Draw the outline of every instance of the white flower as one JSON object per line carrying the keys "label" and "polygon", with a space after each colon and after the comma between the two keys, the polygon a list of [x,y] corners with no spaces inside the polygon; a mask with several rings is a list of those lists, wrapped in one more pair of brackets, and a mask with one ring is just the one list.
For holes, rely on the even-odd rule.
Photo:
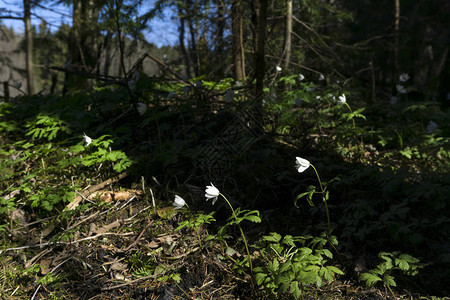
{"label": "white flower", "polygon": [[207,197],[207,201],[210,199],[212,199],[212,204],[214,205],[217,200],[218,197],[220,193],[218,189],[211,183],[211,186],[206,186],[205,195],[206,199]]}
{"label": "white flower", "polygon": [[242,87],[243,85],[244,84],[240,81],[236,81],[235,84],[237,87]]}
{"label": "white flower", "polygon": [[146,104],[140,102],[138,103],[137,104],[137,109],[140,115],[146,114],[144,113],[146,112],[148,107],[147,106]]}
{"label": "white flower", "polygon": [[427,127],[427,133],[430,133],[428,134],[435,132],[438,127],[438,126],[435,122],[434,123],[431,119]]}
{"label": "white flower", "polygon": [[92,141],[92,139],[84,133],[83,138],[84,138],[85,146],[86,147],[90,145]]}
{"label": "white flower", "polygon": [[318,100],[321,99],[321,96],[316,96],[317,101]]}
{"label": "white flower", "polygon": [[183,207],[185,204],[185,200],[179,196],[177,195],[175,195],[175,200],[174,198],[173,207],[174,205],[175,209],[179,209]]}
{"label": "white flower", "polygon": [[401,82],[405,82],[409,80],[410,78],[408,74],[406,73],[402,73],[401,75],[400,73],[399,79]]}
{"label": "white flower", "polygon": [[399,84],[397,84],[396,86],[397,92],[398,90],[398,93],[402,94],[406,94],[407,92],[403,85]]}
{"label": "white flower", "polygon": [[345,104],[346,102],[346,98],[345,94],[342,94],[342,95],[338,97],[338,104]]}
{"label": "white flower", "polygon": [[298,157],[296,157],[296,166],[295,166],[298,170],[299,173],[301,173],[305,171],[310,165],[310,162],[308,160]]}
{"label": "white flower", "polygon": [[315,91],[315,87],[309,87],[305,89],[307,90],[305,91],[310,92],[314,92]]}
{"label": "white flower", "polygon": [[301,81],[305,79],[305,78],[303,74],[299,74],[298,77],[300,82]]}
{"label": "white flower", "polygon": [[325,79],[324,75],[322,74],[320,74],[319,79],[319,81],[321,81]]}
{"label": "white flower", "polygon": [[276,71],[278,72],[282,71],[282,68],[278,66],[276,66]]}
{"label": "white flower", "polygon": [[398,100],[397,97],[393,96],[391,96],[390,101],[391,106],[392,105],[396,104]]}

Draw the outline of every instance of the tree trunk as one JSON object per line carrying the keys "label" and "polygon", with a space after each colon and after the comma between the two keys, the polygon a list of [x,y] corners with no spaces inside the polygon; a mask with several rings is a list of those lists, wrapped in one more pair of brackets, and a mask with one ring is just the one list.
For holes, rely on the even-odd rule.
{"label": "tree trunk", "polygon": [[190,78],[191,78],[191,70],[190,72],[191,66],[191,62],[185,44],[185,22],[186,18],[184,15],[181,4],[178,4],[178,9],[180,17],[179,38],[179,44],[181,53],[186,67],[185,68],[186,76]]}
{"label": "tree trunk", "polygon": [[24,17],[25,29],[26,51],[26,71],[27,91],[30,96],[34,93],[33,62],[32,60],[33,56],[33,40],[31,22],[30,3],[32,2],[29,0],[24,0],[23,5],[24,3]]}
{"label": "tree trunk", "polygon": [[394,34],[394,68],[393,81],[394,85],[397,81],[399,73],[399,64],[398,60],[399,48],[399,35],[400,15],[400,0],[394,0],[395,2],[395,13]]}
{"label": "tree trunk", "polygon": [[292,22],[293,9],[292,6],[292,0],[287,0],[286,3],[286,17],[285,36],[285,40],[284,55],[285,59],[284,63],[284,67],[286,70],[289,66],[291,55],[291,42]]}
{"label": "tree trunk", "polygon": [[234,71],[234,76],[236,81],[245,82],[245,60],[243,42],[243,25],[242,0],[233,0],[232,3],[232,47],[233,51]]}
{"label": "tree trunk", "polygon": [[267,10],[268,0],[259,0],[259,10],[257,13],[258,17],[257,34],[257,48],[255,64],[256,92],[257,97],[263,94],[263,89],[264,85],[265,63],[265,46],[266,26]]}
{"label": "tree trunk", "polygon": [[104,42],[105,52],[105,61],[103,73],[104,76],[108,76],[109,74],[109,70],[111,63],[111,44],[113,32],[114,31],[108,30],[107,34],[105,38],[105,44]]}

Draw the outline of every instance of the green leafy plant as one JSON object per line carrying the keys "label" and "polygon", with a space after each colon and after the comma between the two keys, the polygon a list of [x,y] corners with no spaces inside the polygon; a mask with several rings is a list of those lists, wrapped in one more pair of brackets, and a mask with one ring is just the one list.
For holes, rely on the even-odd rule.
{"label": "green leafy plant", "polygon": [[360,279],[366,282],[367,287],[371,287],[380,282],[390,290],[393,295],[391,287],[396,285],[395,278],[393,272],[398,270],[405,275],[410,276],[414,276],[418,274],[420,269],[424,267],[418,263],[420,262],[418,259],[406,254],[397,251],[395,252],[380,252],[378,256],[381,259],[385,261],[377,265],[377,267],[361,274]]}
{"label": "green leafy plant", "polygon": [[319,237],[305,236],[295,236],[287,235],[283,237],[277,233],[270,233],[270,235],[264,236],[254,245],[260,252],[260,265],[254,269],[255,278],[257,284],[262,286],[268,292],[273,295],[288,292],[292,294],[296,300],[300,298],[308,287],[313,286],[321,287],[327,282],[332,282],[337,274],[344,274],[339,268],[331,265],[327,265],[328,260],[333,258],[332,252],[324,247],[329,242],[334,245],[337,245],[337,239],[333,236],[329,237],[326,232]]}

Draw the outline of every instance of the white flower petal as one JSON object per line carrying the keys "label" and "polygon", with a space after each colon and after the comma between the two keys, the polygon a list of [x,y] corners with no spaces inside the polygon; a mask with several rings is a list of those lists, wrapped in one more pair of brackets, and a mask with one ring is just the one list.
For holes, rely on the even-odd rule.
{"label": "white flower petal", "polygon": [[278,66],[276,66],[276,71],[278,72],[282,71],[282,68]]}
{"label": "white flower petal", "polygon": [[179,196],[177,195],[175,195],[175,198],[173,204],[175,208],[175,209],[179,209],[183,207],[185,204],[185,200]]}
{"label": "white flower petal", "polygon": [[212,204],[214,205],[217,200],[218,197],[220,193],[220,192],[211,182],[211,186],[206,186],[205,195],[206,199],[207,197],[207,201],[210,199],[212,199]]}
{"label": "white flower petal", "polygon": [[324,75],[322,74],[320,74],[319,79],[319,81],[321,81],[325,79]]}
{"label": "white flower petal", "polygon": [[346,102],[346,98],[345,94],[342,94],[342,95],[338,97],[338,103],[341,104],[345,104]]}
{"label": "white flower petal", "polygon": [[310,164],[311,163],[307,160],[299,157],[296,157],[296,167],[299,173],[301,173],[305,171],[305,170],[309,168]]}
{"label": "white flower petal", "polygon": [[146,114],[144,113],[146,112],[148,107],[147,106],[146,104],[140,102],[138,103],[137,104],[137,109],[140,115]]}
{"label": "white flower petal", "polygon": [[398,93],[402,94],[406,94],[407,92],[403,85],[399,84],[397,84],[396,87]]}
{"label": "white flower petal", "polygon": [[85,147],[89,146],[92,141],[92,139],[84,133],[83,138],[84,138],[85,146]]}
{"label": "white flower petal", "polygon": [[305,79],[305,78],[303,74],[299,74],[298,77],[300,82],[301,81]]}
{"label": "white flower petal", "polygon": [[410,78],[408,74],[406,73],[402,73],[401,75],[400,73],[399,79],[401,82],[405,82],[409,80]]}

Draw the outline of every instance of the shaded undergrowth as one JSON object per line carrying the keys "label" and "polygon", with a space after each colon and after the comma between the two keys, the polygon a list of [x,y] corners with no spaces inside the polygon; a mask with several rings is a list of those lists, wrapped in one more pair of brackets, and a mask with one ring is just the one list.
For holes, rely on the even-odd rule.
{"label": "shaded undergrowth", "polygon": [[[132,93],[120,87],[102,88],[61,98],[38,96],[17,98],[0,106],[0,213],[2,241],[0,281],[2,293],[14,297],[85,299],[120,297],[124,299],[229,298],[286,299],[290,297],[308,299],[362,299],[446,296],[449,292],[448,196],[449,192],[449,115],[435,103],[385,102],[368,106],[356,95],[347,95],[345,107],[336,100],[345,91],[339,86],[318,87],[311,83],[290,82],[292,90],[271,88],[265,98],[252,99],[245,88],[227,80],[218,83],[195,81],[183,84],[142,76]],[[295,168],[295,157],[302,157],[313,163],[324,183],[323,198],[308,187],[319,186],[315,172],[310,168],[300,174]],[[219,199],[215,205],[205,201],[205,188],[212,182],[229,202]],[[176,209],[171,205],[176,194],[190,206]],[[432,132],[426,128],[430,118],[441,124]],[[308,200],[296,196],[310,191]],[[329,225],[324,203],[329,209]],[[139,104],[137,112],[130,102]]]}

